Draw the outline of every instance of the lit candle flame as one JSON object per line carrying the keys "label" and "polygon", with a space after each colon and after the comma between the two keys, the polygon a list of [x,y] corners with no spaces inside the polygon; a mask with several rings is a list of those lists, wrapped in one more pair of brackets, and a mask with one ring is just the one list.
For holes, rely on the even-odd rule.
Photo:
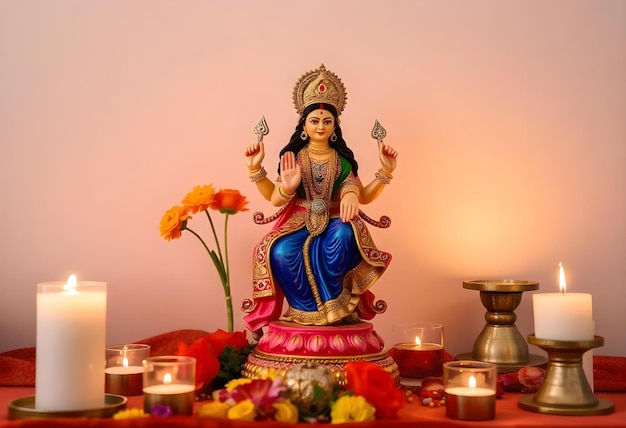
{"label": "lit candle flame", "polygon": [[563,267],[561,262],[559,262],[559,270],[560,268],[559,277],[559,287],[562,294],[565,294],[566,288],[566,283],[564,271]]}
{"label": "lit candle flame", "polygon": [[75,274],[71,274],[68,278],[67,283],[63,286],[64,290],[72,294],[73,294],[77,293],[76,289],[77,285],[77,279]]}
{"label": "lit candle flame", "polygon": [[126,369],[128,369],[129,364],[128,359],[126,356],[124,356],[122,362],[123,367]]}
{"label": "lit candle flame", "polygon": [[421,346],[421,342],[420,338],[416,336],[415,341],[415,342],[418,347]]}
{"label": "lit candle flame", "polygon": [[170,373],[166,373],[163,378],[163,383],[166,384],[171,384],[172,380],[172,375]]}
{"label": "lit candle flame", "polygon": [[476,388],[476,378],[472,375],[471,374],[469,378],[469,382],[468,384],[470,388]]}

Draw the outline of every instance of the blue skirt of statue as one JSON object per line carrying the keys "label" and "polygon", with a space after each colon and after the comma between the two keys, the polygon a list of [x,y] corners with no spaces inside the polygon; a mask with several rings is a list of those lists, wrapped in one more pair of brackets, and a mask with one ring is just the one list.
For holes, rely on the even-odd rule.
{"label": "blue skirt of statue", "polygon": [[[332,218],[326,230],[320,235],[312,239],[309,249],[310,263],[321,302],[327,302],[337,298],[343,289],[343,279],[346,273],[355,267],[361,259],[360,254],[351,224],[342,222],[340,218]],[[275,280],[281,288],[290,305],[297,310],[309,312],[318,310],[315,294],[310,286],[305,267],[304,255],[302,250],[309,233],[305,228],[276,240],[270,252],[270,263]]]}

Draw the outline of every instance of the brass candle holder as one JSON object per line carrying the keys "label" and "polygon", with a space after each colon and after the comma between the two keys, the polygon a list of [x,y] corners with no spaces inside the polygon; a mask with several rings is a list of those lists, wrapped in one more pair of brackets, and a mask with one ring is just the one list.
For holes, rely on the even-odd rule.
{"label": "brass candle holder", "polygon": [[517,317],[514,311],[519,305],[524,291],[538,290],[539,282],[526,280],[472,280],[463,282],[463,288],[480,291],[481,302],[486,309],[485,318],[486,324],[475,341],[472,353],[458,355],[456,359],[469,359],[497,364],[499,372],[510,372],[519,370],[522,366],[540,366],[546,364],[547,360],[544,356],[533,355],[529,353],[528,346],[515,324]]}
{"label": "brass candle holder", "polygon": [[538,392],[531,395],[524,395],[519,399],[518,406],[525,410],[542,413],[565,415],[604,415],[614,412],[614,405],[611,401],[595,397],[583,370],[582,363],[582,357],[585,352],[593,348],[603,346],[604,338],[596,335],[593,340],[573,341],[566,341],[543,339],[536,338],[534,334],[529,334],[528,342],[545,350],[548,354],[548,364],[545,378]]}

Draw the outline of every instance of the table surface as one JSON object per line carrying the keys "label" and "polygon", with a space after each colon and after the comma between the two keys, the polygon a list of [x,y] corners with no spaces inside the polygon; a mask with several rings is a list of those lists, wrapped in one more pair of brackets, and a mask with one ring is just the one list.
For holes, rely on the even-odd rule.
{"label": "table surface", "polygon": [[[522,394],[507,392],[503,398],[497,400],[495,420],[478,422],[453,420],[446,417],[444,407],[430,408],[417,403],[410,404],[400,411],[400,418],[392,421],[386,420],[350,425],[357,427],[384,427],[388,426],[425,427],[515,427],[519,428],[532,427],[591,427],[595,428],[608,427],[626,427],[626,393],[596,393],[596,397],[608,400],[615,404],[615,411],[609,415],[591,416],[568,416],[538,413],[523,410],[518,407],[518,402]],[[34,395],[34,388],[16,387],[2,387],[0,391],[0,428],[31,427],[87,427],[94,428],[109,427],[113,428],[134,427],[192,427],[196,428],[219,427],[258,427],[287,426],[286,424],[267,422],[249,422],[178,416],[165,419],[155,418],[119,420],[105,419],[91,419],[87,422],[83,419],[35,419],[7,420],[8,406],[13,400]],[[143,396],[130,396],[128,400],[127,408],[143,408]],[[204,403],[195,402],[194,413]],[[311,426],[308,424],[296,424],[291,426]]]}

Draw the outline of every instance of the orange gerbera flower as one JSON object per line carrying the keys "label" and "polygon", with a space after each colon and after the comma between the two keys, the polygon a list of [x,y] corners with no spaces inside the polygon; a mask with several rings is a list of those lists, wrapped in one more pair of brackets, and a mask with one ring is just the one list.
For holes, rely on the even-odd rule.
{"label": "orange gerbera flower", "polygon": [[181,237],[181,232],[184,228],[187,220],[189,216],[184,208],[179,206],[173,206],[164,214],[160,223],[160,234],[167,240],[177,239]]}
{"label": "orange gerbera flower", "polygon": [[187,194],[182,201],[185,207],[192,213],[195,213],[207,210],[213,201],[215,194],[215,190],[212,184],[209,185],[195,186],[192,191]]}
{"label": "orange gerbera flower", "polygon": [[245,196],[241,195],[238,190],[230,189],[222,189],[216,194],[211,202],[210,207],[213,209],[218,210],[222,213],[231,214],[235,214],[241,211],[248,211],[246,205],[248,202]]}

